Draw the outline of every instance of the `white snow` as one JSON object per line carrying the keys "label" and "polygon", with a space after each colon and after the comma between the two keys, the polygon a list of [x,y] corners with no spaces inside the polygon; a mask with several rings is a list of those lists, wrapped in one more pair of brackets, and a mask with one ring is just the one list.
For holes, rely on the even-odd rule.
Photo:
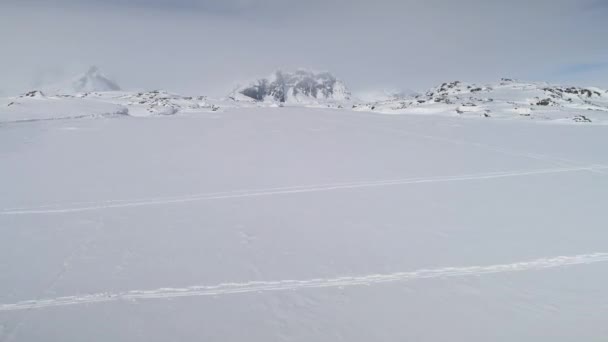
{"label": "white snow", "polygon": [[[541,120],[537,108],[527,103],[520,86],[505,85],[475,96],[496,98],[492,103],[477,101],[479,109],[467,104],[471,99],[393,110],[394,102],[379,105],[387,115],[363,111],[297,107],[271,108],[266,105],[181,96],[164,92],[95,92],[77,95],[20,97],[0,100],[0,278],[0,341],[193,341],[546,341],[600,340],[608,335],[605,321],[608,314],[608,231],[605,227],[608,190],[607,126],[599,124],[604,112],[593,112],[592,122],[580,123],[566,116],[567,99]],[[502,120],[493,120],[499,108],[504,108]],[[487,108],[493,112],[490,118],[481,117]],[[562,120],[568,125],[541,125]],[[413,110],[433,115],[409,115]]]}

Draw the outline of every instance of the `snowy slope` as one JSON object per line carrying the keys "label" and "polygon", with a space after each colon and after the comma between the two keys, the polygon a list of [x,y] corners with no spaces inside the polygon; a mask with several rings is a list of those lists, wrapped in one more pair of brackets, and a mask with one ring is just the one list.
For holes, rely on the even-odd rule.
{"label": "snowy slope", "polygon": [[605,322],[608,315],[608,254],[605,209],[608,205],[607,128],[601,125],[541,125],[519,120],[463,120],[458,117],[379,114],[291,107],[286,108],[231,108],[219,113],[193,113],[145,118],[59,120],[0,124],[0,335],[2,341],[288,341],[565,341],[601,341],[608,333]]}
{"label": "snowy slope", "polygon": [[429,90],[424,94],[413,97],[374,102],[355,106],[357,110],[370,111],[391,114],[431,114],[454,115],[469,117],[491,117],[539,120],[554,120],[578,122],[591,122],[608,123],[608,91],[591,87],[587,88],[558,86],[542,83],[527,83],[504,79],[497,83],[485,85],[468,84],[457,81],[446,83]]}
{"label": "snowy slope", "polygon": [[35,90],[26,93],[16,97],[4,98],[0,98],[0,123],[13,122],[22,122],[43,120],[66,119],[76,119],[80,118],[124,115],[128,114],[128,109],[120,104],[108,102],[92,100],[71,96],[48,96],[43,92]]}
{"label": "snowy slope", "polygon": [[263,78],[258,80],[247,86],[238,88],[229,96],[236,100],[254,101],[279,104],[298,105],[309,105],[336,104],[345,103],[351,100],[351,95],[345,84],[330,73],[326,72],[318,73],[306,70],[299,70],[294,72],[289,72],[277,71],[268,78]]}

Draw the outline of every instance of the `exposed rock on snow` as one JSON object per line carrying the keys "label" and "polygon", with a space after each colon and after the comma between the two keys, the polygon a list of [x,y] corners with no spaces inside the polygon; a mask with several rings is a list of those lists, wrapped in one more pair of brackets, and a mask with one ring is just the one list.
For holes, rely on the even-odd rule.
{"label": "exposed rock on snow", "polygon": [[34,90],[27,92],[19,96],[19,98],[46,98],[46,97],[42,91],[37,90]]}
{"label": "exposed rock on snow", "polygon": [[243,98],[238,95],[242,95],[252,100],[260,102],[271,102],[285,104],[313,104],[334,103],[347,101],[351,99],[351,94],[343,82],[337,79],[330,73],[326,72],[316,73],[311,71],[301,70],[292,73],[280,71],[276,71],[271,77],[260,79],[245,87],[241,87],[235,90],[231,96],[231,98],[238,100]]}
{"label": "exposed rock on snow", "polygon": [[503,78],[497,83],[486,85],[467,84],[459,81],[447,82],[430,89],[424,94],[407,98],[373,102],[355,106],[356,110],[377,112],[391,114],[435,114],[469,116],[486,117],[505,117],[535,119],[562,120],[566,119],[575,122],[608,122],[608,93],[604,90],[596,88],[568,87],[551,85],[544,83],[529,83]]}

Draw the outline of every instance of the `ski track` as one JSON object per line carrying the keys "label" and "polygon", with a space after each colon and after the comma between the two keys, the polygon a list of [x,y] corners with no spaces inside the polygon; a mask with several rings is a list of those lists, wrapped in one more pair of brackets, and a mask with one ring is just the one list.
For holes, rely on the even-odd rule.
{"label": "ski track", "polygon": [[[403,133],[408,135],[431,140],[453,144],[467,145],[486,150],[517,157],[523,157],[535,160],[551,163],[561,167],[573,167],[580,166],[581,163],[567,159],[549,156],[538,153],[516,151],[502,147],[459,139],[449,138],[417,133],[409,131],[405,131],[397,129],[383,128],[381,129]],[[599,173],[604,173],[597,169],[591,169],[588,171]]]}
{"label": "ski track", "polygon": [[51,121],[55,121],[74,120],[87,118],[91,118],[95,119],[100,118],[110,118],[124,116],[129,114],[117,113],[101,113],[99,114],[86,114],[80,115],[59,117],[41,118],[21,119],[17,120],[5,121],[0,121],[0,124],[14,124],[29,123]]}
{"label": "ski track", "polygon": [[0,215],[15,215],[58,214],[120,208],[136,207],[167,204],[185,203],[189,202],[241,198],[317,192],[397,185],[432,183],[491,179],[555,173],[602,170],[608,168],[604,165],[591,165],[580,167],[542,169],[526,171],[496,172],[465,175],[424,178],[410,178],[376,181],[299,186],[270,188],[253,190],[239,190],[235,191],[188,195],[184,196],[147,198],[131,200],[111,200],[96,202],[83,202],[60,205],[45,205],[36,207],[4,209]]}
{"label": "ski track", "polygon": [[[465,145],[500,153],[506,155],[527,158],[551,163],[561,167],[572,167],[581,166],[580,162],[562,158],[550,156],[538,153],[524,152],[513,150],[507,148],[460,139],[449,138],[419,133],[414,131],[374,125],[372,126],[365,124],[365,129],[372,128],[377,130],[395,133],[441,142],[453,144]],[[587,171],[604,174],[606,173],[598,169],[591,169]],[[335,123],[339,121],[331,121]],[[345,123],[343,120],[341,123]]]}
{"label": "ski track", "polygon": [[532,261],[484,266],[453,267],[430,269],[422,269],[417,271],[330,278],[320,278],[305,280],[255,281],[240,283],[225,283],[209,286],[193,286],[182,288],[162,288],[151,290],[136,290],[114,293],[108,292],[77,296],[70,296],[39,300],[29,300],[11,304],[0,304],[0,312],[17,311],[108,302],[203,296],[221,296],[225,295],[294,290],[357,286],[396,282],[402,282],[423,279],[475,276],[490,274],[528,271],[548,269],[568,266],[590,264],[608,261],[608,253],[594,253],[569,256],[537,259]]}

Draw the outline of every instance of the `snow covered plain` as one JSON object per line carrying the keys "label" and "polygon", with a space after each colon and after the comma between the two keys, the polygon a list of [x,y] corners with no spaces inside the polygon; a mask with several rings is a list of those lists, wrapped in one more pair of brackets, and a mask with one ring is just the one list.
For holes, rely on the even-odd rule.
{"label": "snow covered plain", "polygon": [[608,153],[608,126],[515,120],[467,119],[455,116],[385,115],[339,109],[283,108],[229,108],[222,111],[146,117],[118,116],[0,123],[0,341],[600,341],[608,336],[608,229]]}

